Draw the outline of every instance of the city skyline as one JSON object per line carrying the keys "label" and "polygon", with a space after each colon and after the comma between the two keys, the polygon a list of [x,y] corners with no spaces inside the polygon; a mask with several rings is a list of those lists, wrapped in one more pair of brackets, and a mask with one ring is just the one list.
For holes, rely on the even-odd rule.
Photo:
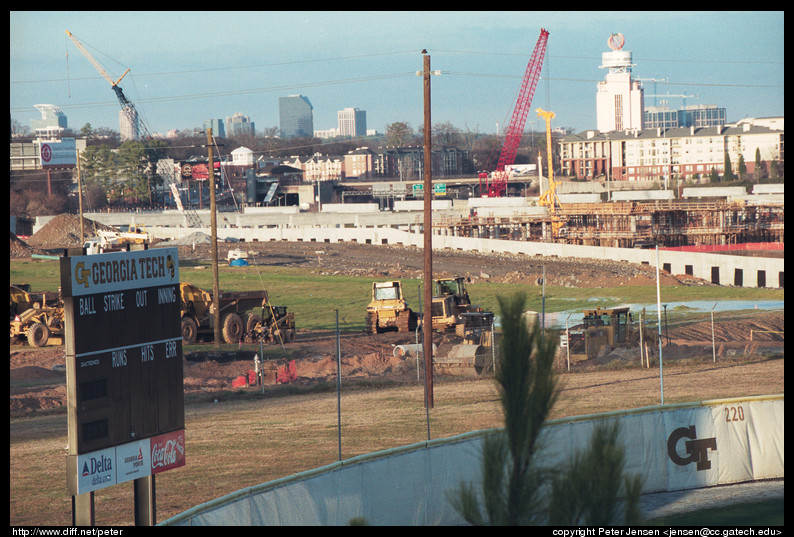
{"label": "city skyline", "polygon": [[[153,132],[200,128],[206,120],[229,117],[238,112],[250,117],[259,130],[279,126],[279,97],[304,94],[314,106],[314,129],[321,130],[337,126],[337,111],[352,107],[366,110],[368,127],[383,132],[388,124],[405,120],[416,130],[422,125],[421,49],[431,54],[431,68],[442,73],[432,78],[432,124],[449,122],[459,129],[490,133],[508,123],[518,89],[541,28],[549,31],[548,49],[525,129],[539,131],[545,127],[533,111],[539,107],[555,111],[554,127],[572,128],[575,132],[596,128],[596,85],[606,74],[599,66],[611,33],[621,32],[625,37],[624,50],[633,52],[633,77],[663,79],[668,82],[644,82],[646,94],[698,95],[685,104],[711,104],[726,108],[728,123],[747,117],[783,116],[784,72],[783,12],[221,12],[216,14],[169,12],[10,12],[10,118],[27,127],[39,116],[34,104],[50,103],[64,110],[73,131],[86,124],[118,130],[119,104],[109,86],[64,33],[69,29],[91,52],[112,77],[119,78],[128,67],[132,71],[119,83]],[[669,106],[679,108],[683,99],[672,97]]]}

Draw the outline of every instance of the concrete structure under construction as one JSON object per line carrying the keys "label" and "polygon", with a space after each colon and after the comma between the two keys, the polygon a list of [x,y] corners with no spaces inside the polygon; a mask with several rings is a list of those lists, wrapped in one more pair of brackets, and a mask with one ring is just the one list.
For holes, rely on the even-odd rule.
{"label": "concrete structure under construction", "polygon": [[[434,204],[433,248],[546,257],[609,259],[631,263],[657,265],[656,253],[652,246],[658,244],[660,268],[673,274],[687,274],[719,285],[784,288],[784,260],[781,251],[779,256],[730,255],[752,243],[758,248],[783,250],[783,203],[736,201],[669,201],[567,204],[551,216],[544,208],[527,204],[514,210],[510,216],[490,216],[511,208],[483,205],[476,208],[477,216],[470,216],[473,206],[437,200]],[[421,210],[406,206],[403,210],[381,211],[377,204],[329,204],[322,205],[322,212],[301,212],[298,206],[250,207],[241,213],[224,213],[224,222],[218,229],[219,239],[248,242],[263,241],[347,242],[383,245],[393,244],[423,247],[423,226]],[[178,239],[199,231],[210,235],[208,210],[198,210],[204,228],[186,227],[184,216],[178,210],[133,214],[132,220],[160,239]],[[130,213],[91,213],[84,216],[107,225],[126,226],[132,222]],[[565,221],[556,238],[553,232],[555,219]],[[33,233],[47,222],[47,217],[38,217]],[[498,200],[527,200],[522,198],[494,198]]]}

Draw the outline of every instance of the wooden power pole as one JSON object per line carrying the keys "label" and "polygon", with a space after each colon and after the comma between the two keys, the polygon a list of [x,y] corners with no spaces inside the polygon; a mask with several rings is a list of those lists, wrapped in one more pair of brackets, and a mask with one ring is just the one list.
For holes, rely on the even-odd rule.
{"label": "wooden power pole", "polygon": [[[212,129],[208,127],[207,132],[208,162],[208,177],[210,189],[211,233],[212,249],[213,291],[213,302],[212,306],[213,310],[214,346],[219,348],[221,339],[219,296],[218,252],[217,237],[217,226],[216,203],[213,156],[213,150]],[[198,196],[201,200],[201,189]]]}
{"label": "wooden power pole", "polygon": [[428,409],[434,407],[433,387],[432,294],[433,289],[432,268],[432,197],[431,124],[430,56],[423,50],[424,69],[423,74],[424,98],[424,216],[423,224],[424,244],[424,288],[423,311],[423,354],[425,361],[426,404]]}

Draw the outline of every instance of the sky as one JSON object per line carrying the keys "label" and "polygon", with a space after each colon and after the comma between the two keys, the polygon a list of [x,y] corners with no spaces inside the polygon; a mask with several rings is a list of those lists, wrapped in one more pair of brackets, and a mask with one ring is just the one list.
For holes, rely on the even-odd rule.
{"label": "sky", "polygon": [[620,31],[626,40],[623,50],[632,52],[634,78],[665,79],[661,82],[644,81],[647,107],[666,94],[670,106],[709,104],[726,108],[729,123],[745,117],[784,116],[784,12],[630,12],[435,11],[163,12],[10,11],[10,117],[27,127],[40,115],[34,104],[54,104],[65,112],[71,129],[79,130],[85,123],[118,131],[119,104],[112,89],[66,35],[66,29],[76,36],[115,80],[129,67],[130,71],[119,84],[154,133],[201,127],[205,119],[229,117],[238,112],[250,117],[258,131],[279,125],[278,98],[301,93],[312,102],[315,131],[337,127],[337,111],[350,107],[367,111],[367,127],[384,133],[388,124],[403,120],[416,130],[423,120],[422,50],[430,55],[432,69],[441,73],[431,78],[432,124],[448,122],[462,130],[491,134],[509,122],[524,73],[543,27],[550,33],[543,68],[525,130],[544,131],[545,124],[534,111],[539,107],[556,113],[551,125],[581,131],[596,128],[596,85],[607,73],[599,67],[609,36]]}

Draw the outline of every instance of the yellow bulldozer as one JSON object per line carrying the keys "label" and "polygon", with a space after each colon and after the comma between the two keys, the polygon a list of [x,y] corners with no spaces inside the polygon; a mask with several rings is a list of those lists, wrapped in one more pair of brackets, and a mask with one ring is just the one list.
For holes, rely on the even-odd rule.
{"label": "yellow bulldozer", "polygon": [[441,278],[433,280],[433,294],[431,310],[433,330],[444,332],[454,332],[460,337],[465,337],[466,323],[470,319],[463,314],[474,313],[483,313],[484,311],[481,307],[472,305],[465,284],[467,279],[463,277]]}
{"label": "yellow bulldozer", "polygon": [[[634,326],[629,306],[608,309],[600,308],[583,310],[583,323],[569,328],[567,342],[571,359],[580,361],[595,358],[603,349],[625,348],[635,346],[639,347],[641,337],[640,330]],[[658,336],[651,331],[643,328],[642,337],[644,343],[655,347]]]}
{"label": "yellow bulldozer", "polygon": [[408,303],[404,297],[400,281],[387,281],[385,282],[373,282],[370,302],[367,307],[366,320],[366,330],[370,333],[376,334],[389,330],[396,330],[400,332],[416,331],[418,315],[409,308]]}
{"label": "yellow bulldozer", "polygon": [[[288,313],[285,306],[271,306],[267,291],[222,292],[219,294],[220,324],[223,341],[227,343],[237,343],[241,341],[259,341],[285,343],[295,339],[295,322],[293,313]],[[181,321],[183,344],[193,344],[202,336],[214,336],[213,298],[211,293],[187,283],[180,283]]]}

